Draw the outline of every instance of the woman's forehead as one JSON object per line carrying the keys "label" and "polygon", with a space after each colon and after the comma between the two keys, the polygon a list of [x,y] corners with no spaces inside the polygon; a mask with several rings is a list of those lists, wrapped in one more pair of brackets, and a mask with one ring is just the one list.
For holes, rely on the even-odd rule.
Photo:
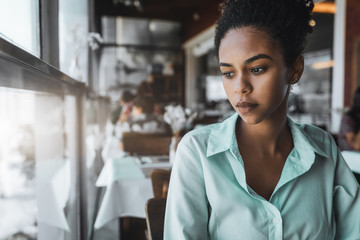
{"label": "woman's forehead", "polygon": [[265,31],[257,29],[253,27],[242,27],[229,30],[221,42],[219,50],[219,59],[224,58],[230,57],[234,55],[238,55],[240,54],[246,58],[247,55],[251,56],[255,54],[280,55],[282,56],[282,52],[280,47],[278,43]]}

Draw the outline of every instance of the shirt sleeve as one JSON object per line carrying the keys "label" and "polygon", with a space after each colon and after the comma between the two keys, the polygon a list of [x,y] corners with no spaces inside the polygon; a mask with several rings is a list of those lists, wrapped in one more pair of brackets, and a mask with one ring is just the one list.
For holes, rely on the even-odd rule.
{"label": "shirt sleeve", "polygon": [[208,212],[207,207],[207,202],[203,173],[199,155],[187,146],[181,141],[178,146],[170,181],[166,209],[164,231],[164,240],[171,240],[175,239],[179,240],[202,239],[207,239]]}
{"label": "shirt sleeve", "polygon": [[336,160],[336,164],[334,184],[334,193],[333,197],[335,221],[336,221],[336,239],[347,240],[360,240],[360,192],[359,185],[355,177],[343,158],[339,150],[334,146],[333,156],[335,156]]}

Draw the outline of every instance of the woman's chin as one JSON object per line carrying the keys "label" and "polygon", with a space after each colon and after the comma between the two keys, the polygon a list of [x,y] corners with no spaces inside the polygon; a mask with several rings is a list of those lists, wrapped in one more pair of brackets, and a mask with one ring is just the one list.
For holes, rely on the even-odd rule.
{"label": "woman's chin", "polygon": [[243,122],[249,125],[255,125],[261,122],[263,120],[261,119],[260,119],[256,116],[248,114],[243,114],[239,113],[240,116]]}

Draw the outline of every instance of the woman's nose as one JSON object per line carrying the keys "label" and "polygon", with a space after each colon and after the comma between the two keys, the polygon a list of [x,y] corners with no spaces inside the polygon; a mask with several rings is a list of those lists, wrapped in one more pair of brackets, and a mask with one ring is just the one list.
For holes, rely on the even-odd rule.
{"label": "woman's nose", "polygon": [[241,76],[240,74],[236,80],[235,92],[238,93],[244,94],[246,93],[250,93],[252,91],[252,87],[248,80],[246,78],[242,73]]}

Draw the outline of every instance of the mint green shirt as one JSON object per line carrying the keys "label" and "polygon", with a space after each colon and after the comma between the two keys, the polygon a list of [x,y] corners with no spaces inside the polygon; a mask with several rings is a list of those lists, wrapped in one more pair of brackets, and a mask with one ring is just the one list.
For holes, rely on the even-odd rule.
{"label": "mint green shirt", "polygon": [[247,185],[244,168],[244,164],[238,149],[235,134],[236,119],[240,116],[236,114],[221,123],[211,125],[192,131],[184,136],[178,147],[170,182],[165,219],[164,240],[173,240],[189,239],[198,240],[210,239],[233,240],[264,240],[281,239],[298,240],[360,239],[360,205],[359,186],[351,171],[343,159],[332,137],[324,131],[310,125],[300,125],[288,120],[294,143],[294,147],[286,160],[280,179],[269,201],[265,200]]}

